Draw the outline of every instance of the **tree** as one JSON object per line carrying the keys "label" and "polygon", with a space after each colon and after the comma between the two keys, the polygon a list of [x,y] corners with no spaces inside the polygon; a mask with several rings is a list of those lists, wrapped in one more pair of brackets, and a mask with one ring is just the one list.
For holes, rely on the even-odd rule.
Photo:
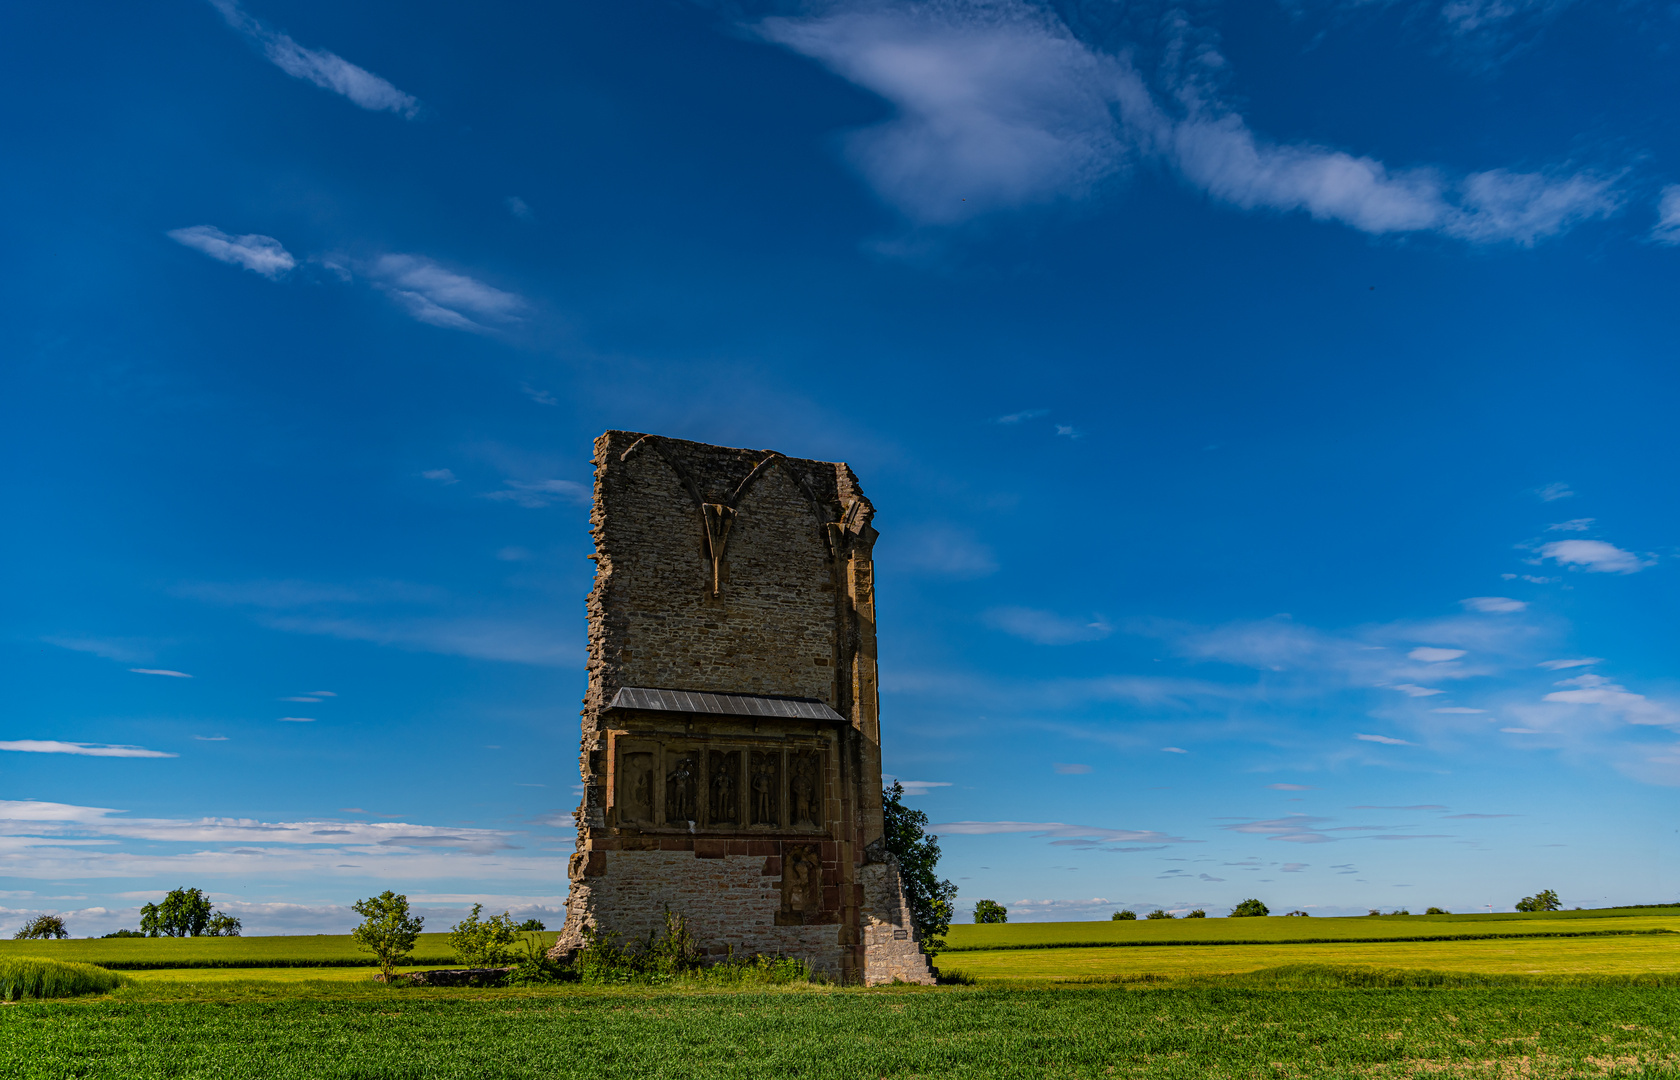
{"label": "tree", "polygon": [[1146,914],[1145,918],[1150,920],[1169,919],[1176,917],[1164,910],[1158,908]]}
{"label": "tree", "polygon": [[1431,906],[1425,912],[1426,915],[1445,915],[1452,914],[1448,911],[1439,907]]}
{"label": "tree", "polygon": [[407,960],[423,927],[424,918],[410,914],[407,897],[387,890],[378,896],[359,901],[352,905],[354,911],[364,916],[364,922],[352,932],[352,938],[361,949],[373,953],[387,982],[391,979],[396,968]]}
{"label": "tree", "polygon": [[936,867],[941,854],[936,835],[926,833],[928,814],[903,805],[903,786],[897,781],[883,792],[884,847],[896,858],[914,923],[920,934],[923,951],[931,957],[944,947],[943,935],[949,930],[957,888],[951,881],[937,878]]}
{"label": "tree", "polygon": [[209,936],[240,936],[242,928],[241,920],[218,910],[211,917],[205,928],[205,933]]}
{"label": "tree", "polygon": [[119,929],[113,932],[101,936],[106,939],[115,938],[134,938],[148,936],[138,931],[131,930],[126,929]]}
{"label": "tree", "polygon": [[545,924],[540,919],[534,918],[528,918],[518,925],[516,929],[522,932],[540,932],[546,930]]}
{"label": "tree", "polygon": [[[147,937],[166,936],[174,937],[199,936],[206,933],[213,920],[220,918],[224,920],[233,918],[213,909],[207,895],[200,889],[183,887],[170,891],[160,904],[148,903],[141,908],[141,930]],[[238,923],[236,919],[232,921],[237,930]]]}
{"label": "tree", "polygon": [[1206,918],[1206,912],[1202,909],[1195,909],[1183,917],[1189,919],[1199,919]]}
{"label": "tree", "polygon": [[973,917],[976,924],[1007,923],[1007,908],[989,899],[984,899],[977,902],[974,909]]}
{"label": "tree", "polygon": [[1129,921],[1136,920],[1138,917],[1135,911],[1128,909],[1123,909],[1112,914],[1111,921]]}
{"label": "tree", "polygon": [[14,938],[18,940],[36,939],[40,940],[55,939],[63,939],[69,936],[62,918],[58,915],[42,914],[29,921],[14,934]]}
{"label": "tree", "polygon": [[1548,889],[1537,893],[1533,896],[1523,898],[1514,906],[1518,912],[1541,912],[1556,911],[1561,909],[1561,903],[1556,892]]}
{"label": "tree", "polygon": [[1229,917],[1261,917],[1269,915],[1269,910],[1265,904],[1258,899],[1250,898],[1243,901],[1233,908]]}
{"label": "tree", "polygon": [[494,967],[508,964],[518,937],[510,916],[507,912],[480,921],[482,905],[474,903],[470,914],[451,929],[449,940],[451,948],[461,962],[469,967]]}

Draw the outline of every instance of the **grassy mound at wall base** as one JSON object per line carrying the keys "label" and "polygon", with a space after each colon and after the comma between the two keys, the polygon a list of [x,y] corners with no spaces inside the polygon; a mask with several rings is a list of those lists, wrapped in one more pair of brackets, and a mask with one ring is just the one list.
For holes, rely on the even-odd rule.
{"label": "grassy mound at wall base", "polygon": [[119,974],[93,965],[30,957],[0,958],[0,1000],[11,1002],[29,998],[49,998],[68,997],[91,993],[106,993],[130,981]]}

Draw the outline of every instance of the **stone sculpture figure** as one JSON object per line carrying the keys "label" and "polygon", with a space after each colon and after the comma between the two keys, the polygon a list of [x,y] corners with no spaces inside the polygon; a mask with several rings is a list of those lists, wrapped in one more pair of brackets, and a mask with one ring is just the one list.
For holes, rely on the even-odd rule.
{"label": "stone sculpture figure", "polygon": [[779,757],[776,753],[754,751],[751,756],[751,787],[753,802],[752,823],[756,825],[774,825],[778,823],[776,811]]}
{"label": "stone sculpture figure", "polygon": [[666,805],[667,821],[674,824],[691,823],[696,820],[695,791],[698,770],[696,760],[688,754],[678,758],[667,778]]}
{"label": "stone sculpture figure", "polygon": [[712,754],[711,792],[712,796],[710,822],[715,823],[737,823],[737,778],[739,770],[739,751]]}
{"label": "stone sculpture figure", "polygon": [[800,753],[794,756],[791,783],[793,810],[794,825],[812,827],[818,825],[819,809],[816,754]]}

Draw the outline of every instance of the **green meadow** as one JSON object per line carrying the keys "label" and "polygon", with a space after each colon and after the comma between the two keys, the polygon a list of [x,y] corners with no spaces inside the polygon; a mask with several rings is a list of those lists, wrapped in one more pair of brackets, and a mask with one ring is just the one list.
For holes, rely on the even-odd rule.
{"label": "green meadow", "polygon": [[[1680,1079],[1680,908],[1522,916],[1211,919],[954,927],[938,965],[960,982],[936,987],[844,988],[812,984],[750,989],[560,985],[539,988],[466,989],[386,987],[346,936],[0,942],[0,960],[37,956],[123,966],[123,983],[105,993],[0,1006],[0,1076],[26,1079],[214,1077],[242,1080],[605,1077],[749,1078],[1096,1077],[1664,1077]],[[424,967],[453,962],[442,935],[425,935],[417,954]]]}

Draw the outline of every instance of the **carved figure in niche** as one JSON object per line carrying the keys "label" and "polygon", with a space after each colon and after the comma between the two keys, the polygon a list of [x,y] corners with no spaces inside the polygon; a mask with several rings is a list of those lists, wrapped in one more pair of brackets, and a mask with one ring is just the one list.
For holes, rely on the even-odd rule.
{"label": "carved figure in niche", "polygon": [[696,790],[699,768],[696,758],[690,754],[683,754],[675,760],[666,778],[666,821],[674,824],[691,823],[697,820],[696,805]]}
{"label": "carved figure in niche", "polygon": [[822,871],[820,859],[811,847],[802,845],[787,848],[783,854],[782,911],[784,916],[802,916],[819,911],[821,904]]}
{"label": "carved figure in niche", "polygon": [[820,754],[803,750],[792,755],[791,768],[792,819],[794,825],[812,827],[820,825]]}
{"label": "carved figure in niche", "polygon": [[622,761],[624,775],[620,788],[621,809],[619,814],[624,820],[651,822],[654,814],[654,775],[653,754],[649,752],[624,753]]}
{"label": "carved figure in niche", "polygon": [[740,751],[718,752],[714,751],[711,755],[710,787],[711,793],[710,820],[711,824],[739,824],[737,789],[740,770]]}
{"label": "carved figure in niche", "polygon": [[780,773],[780,753],[775,751],[752,751],[750,762],[750,784],[752,804],[751,823],[757,825],[779,825],[777,809]]}

